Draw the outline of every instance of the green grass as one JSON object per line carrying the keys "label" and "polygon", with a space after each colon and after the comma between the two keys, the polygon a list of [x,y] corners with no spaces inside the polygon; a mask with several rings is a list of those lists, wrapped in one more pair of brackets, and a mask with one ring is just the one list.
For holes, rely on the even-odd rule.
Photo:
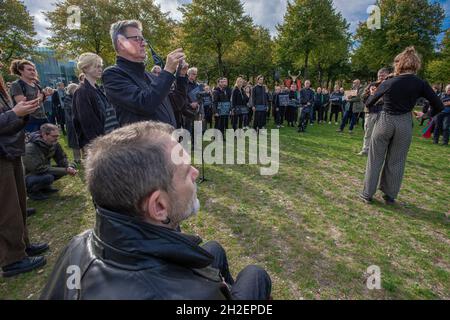
{"label": "green grass", "polygon": [[[283,128],[280,132],[280,172],[274,176],[261,176],[257,165],[216,166],[206,165],[206,175],[209,181],[199,186],[199,195],[202,206],[201,212],[181,226],[184,232],[197,234],[205,240],[218,240],[226,249],[233,275],[248,264],[258,264],[267,269],[273,280],[273,295],[275,299],[450,299],[450,211],[448,198],[450,189],[449,148],[437,145],[420,137],[420,128],[415,124],[414,136],[407,163],[404,181],[396,206],[386,206],[378,193],[373,205],[367,206],[356,198],[362,187],[366,158],[356,156],[362,145],[362,131],[360,125],[353,135],[335,133],[336,126],[326,124],[309,127],[307,133],[299,134],[292,128]],[[49,241],[51,249],[47,255],[48,263],[43,269],[10,279],[0,279],[0,299],[37,299],[61,250],[72,237],[93,226],[94,220],[93,206],[80,175],[74,178],[66,177],[55,183],[61,192],[44,203],[30,201],[29,205],[38,208],[38,214],[28,220],[31,237],[35,241]],[[381,268],[382,290],[368,290],[366,286],[366,270],[372,264]]]}

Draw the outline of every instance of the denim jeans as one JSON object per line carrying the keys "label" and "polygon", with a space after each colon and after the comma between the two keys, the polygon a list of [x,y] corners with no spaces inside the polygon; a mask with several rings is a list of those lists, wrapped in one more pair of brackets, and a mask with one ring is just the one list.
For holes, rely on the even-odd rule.
{"label": "denim jeans", "polygon": [[350,124],[349,130],[352,131],[356,122],[356,120],[357,114],[352,112],[353,111],[345,111],[341,124],[340,128],[341,132],[345,127],[346,123],[349,118],[351,119]]}

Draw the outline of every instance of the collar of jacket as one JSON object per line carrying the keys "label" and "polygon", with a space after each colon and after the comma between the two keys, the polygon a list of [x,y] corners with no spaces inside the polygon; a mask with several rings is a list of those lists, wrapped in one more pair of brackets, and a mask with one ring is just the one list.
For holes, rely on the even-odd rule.
{"label": "collar of jacket", "polygon": [[145,72],[145,63],[135,62],[133,62],[124,58],[120,56],[118,56],[116,60],[116,64],[121,68],[128,70],[141,76],[143,76]]}
{"label": "collar of jacket", "polygon": [[35,144],[42,149],[46,150],[46,152],[54,151],[51,149],[54,149],[54,145],[51,145],[44,141],[40,132],[38,131],[35,132],[31,133],[28,144],[29,143],[31,143]]}
{"label": "collar of jacket", "polygon": [[153,225],[145,222],[137,218],[121,214],[97,207],[96,214],[96,223],[94,233],[93,249],[102,259],[113,263],[130,266],[138,269],[153,266],[156,264],[171,263],[177,264],[189,268],[204,268],[210,265],[213,261],[213,256],[199,246],[202,241],[199,237],[185,234],[168,228]]}

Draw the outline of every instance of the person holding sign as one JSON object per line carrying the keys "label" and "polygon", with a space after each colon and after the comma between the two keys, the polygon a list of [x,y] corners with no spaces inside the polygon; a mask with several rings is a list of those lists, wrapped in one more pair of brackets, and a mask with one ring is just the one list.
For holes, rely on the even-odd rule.
{"label": "person holding sign", "polygon": [[253,110],[255,112],[254,125],[254,129],[258,131],[265,128],[266,124],[266,114],[268,111],[268,103],[269,99],[264,86],[264,78],[261,74],[257,78],[257,84],[252,90]]}
{"label": "person holding sign", "polygon": [[214,90],[213,97],[213,103],[214,111],[216,119],[216,129],[220,130],[224,134],[226,129],[228,129],[228,125],[229,117],[231,110],[231,90],[227,87],[228,83],[227,78],[223,77],[218,80],[218,87]]}
{"label": "person holding sign", "polygon": [[249,112],[247,104],[249,99],[246,95],[244,91],[243,85],[244,81],[242,77],[238,77],[236,81],[235,86],[232,92],[232,112],[234,116],[233,119],[233,129],[236,130],[239,128],[242,129],[247,122],[248,112]]}
{"label": "person holding sign", "polygon": [[298,105],[297,104],[297,88],[295,84],[291,84],[290,90],[288,96],[288,103],[286,107],[286,119],[288,123],[288,126],[293,127],[294,127],[294,122],[295,122],[297,118],[296,113]]}

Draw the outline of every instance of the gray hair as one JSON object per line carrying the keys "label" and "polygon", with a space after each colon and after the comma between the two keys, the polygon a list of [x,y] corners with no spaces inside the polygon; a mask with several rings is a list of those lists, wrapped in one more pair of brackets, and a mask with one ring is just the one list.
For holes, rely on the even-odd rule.
{"label": "gray hair", "polygon": [[121,20],[123,21],[119,21],[112,24],[110,30],[110,34],[113,46],[117,54],[118,52],[118,47],[117,43],[119,34],[120,35],[125,36],[126,28],[131,27],[136,28],[142,31],[142,24],[140,21],[136,20]]}
{"label": "gray hair", "polygon": [[161,70],[163,69],[158,65],[156,65],[152,67],[151,72],[152,73],[153,73],[159,68]]}
{"label": "gray hair", "polygon": [[67,95],[73,95],[76,90],[78,89],[78,85],[74,83],[69,84],[66,88],[65,91]]}
{"label": "gray hair", "polygon": [[47,135],[55,131],[59,131],[59,127],[53,124],[49,123],[44,123],[46,124],[41,125],[40,129],[40,133],[42,134],[46,134]]}
{"label": "gray hair", "polygon": [[378,74],[390,74],[390,70],[389,69],[384,67],[385,68],[382,68],[378,70]]}
{"label": "gray hair", "polygon": [[193,72],[198,73],[198,69],[196,67],[192,67],[188,69],[187,74],[188,75],[189,75]]}
{"label": "gray hair", "polygon": [[158,122],[148,121],[132,124],[115,130],[107,135],[97,138],[88,148],[88,153],[85,162],[87,186],[95,203],[100,207],[120,213],[138,217],[143,214],[142,205],[144,200],[152,193],[157,190],[172,191],[172,182],[175,166],[171,160],[167,142],[171,137],[173,129],[170,125]]}

